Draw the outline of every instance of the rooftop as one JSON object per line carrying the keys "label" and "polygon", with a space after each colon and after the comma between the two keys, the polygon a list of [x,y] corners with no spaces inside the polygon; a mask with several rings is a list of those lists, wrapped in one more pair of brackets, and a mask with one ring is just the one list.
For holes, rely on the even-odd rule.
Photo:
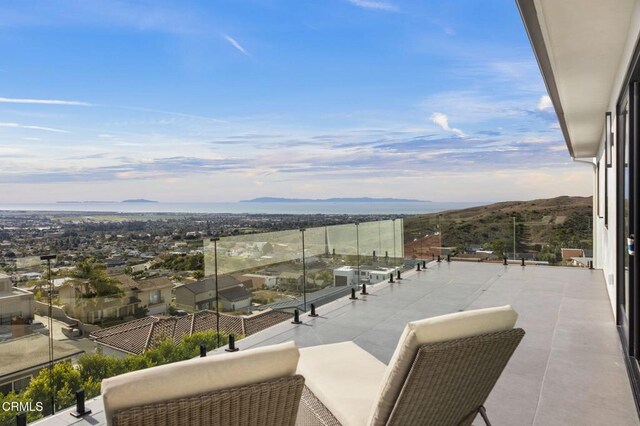
{"label": "rooftop", "polygon": [[[176,288],[183,288],[188,290],[195,294],[199,294],[215,290],[215,279],[212,275],[195,282],[180,285]],[[219,290],[236,286],[242,283],[236,278],[230,275],[218,275],[218,286]]]}
{"label": "rooftop", "polygon": [[[517,325],[527,333],[486,403],[490,418],[494,424],[513,424],[552,425],[578,424],[585,425],[617,424],[640,425],[633,398],[620,345],[601,271],[577,268],[508,265],[458,262],[450,263],[430,263],[425,272],[408,272],[400,283],[375,285],[369,289],[370,294],[353,301],[343,298],[318,308],[319,318],[311,318],[302,314],[303,325],[296,326],[286,321],[236,342],[241,350],[295,339],[299,347],[344,341],[353,341],[382,361],[388,363],[406,323],[413,320],[464,310],[511,304],[519,314]],[[87,403],[94,411],[91,421],[102,422],[101,399],[97,398]],[[44,419],[43,425],[56,424],[54,419]],[[65,420],[72,420],[69,415],[63,413]]]}
{"label": "rooftop", "polygon": [[[23,370],[30,370],[47,364],[49,360],[48,351],[49,339],[45,336],[38,333],[34,333],[29,335],[3,342],[0,346],[0,359],[5,360],[11,360],[11,362],[4,362],[0,363],[0,378],[16,373]],[[66,359],[83,353],[83,351],[67,343],[54,340],[53,343],[54,357],[54,361]]]}
{"label": "rooftop", "polygon": [[[156,342],[168,338],[178,342],[186,335],[207,330],[216,330],[216,316],[215,311],[203,310],[187,316],[162,318],[151,316],[96,331],[91,334],[97,343],[132,354],[140,354]],[[227,333],[249,335],[263,330],[277,323],[290,318],[289,314],[278,311],[269,310],[249,316],[237,316],[220,313],[220,331]]]}

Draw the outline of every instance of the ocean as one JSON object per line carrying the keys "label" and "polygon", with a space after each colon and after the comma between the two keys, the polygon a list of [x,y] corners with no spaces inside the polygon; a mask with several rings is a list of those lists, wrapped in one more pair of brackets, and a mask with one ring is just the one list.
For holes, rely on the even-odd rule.
{"label": "ocean", "polygon": [[0,211],[33,211],[72,212],[163,213],[222,213],[245,214],[350,214],[355,215],[378,214],[413,214],[430,213],[448,210],[459,209],[487,204],[480,202],[336,202],[295,202],[279,203],[245,202],[193,203],[134,203],[80,202],[78,203],[32,203],[14,204],[0,203]]}

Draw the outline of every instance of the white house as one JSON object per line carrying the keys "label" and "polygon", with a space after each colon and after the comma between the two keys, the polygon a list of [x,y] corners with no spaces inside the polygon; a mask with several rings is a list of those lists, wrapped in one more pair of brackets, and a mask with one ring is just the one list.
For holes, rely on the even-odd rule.
{"label": "white house", "polygon": [[342,266],[342,267],[334,269],[334,286],[341,286],[356,285],[364,283],[369,284],[374,284],[383,281],[388,280],[391,274],[396,272],[397,268],[389,268],[379,267],[375,268],[369,267],[360,267],[360,279],[358,282],[358,268],[351,266]]}
{"label": "white house", "polygon": [[568,152],[574,161],[583,163],[590,169],[593,179],[593,256],[595,269],[602,269],[613,313],[617,322],[636,401],[640,395],[640,266],[634,240],[638,233],[638,205],[640,117],[640,0],[516,0],[562,131]]}
{"label": "white house", "polygon": [[34,300],[34,294],[26,290],[13,287],[11,279],[8,275],[0,273],[0,326],[9,326],[13,324],[23,324],[28,323],[33,320]]}

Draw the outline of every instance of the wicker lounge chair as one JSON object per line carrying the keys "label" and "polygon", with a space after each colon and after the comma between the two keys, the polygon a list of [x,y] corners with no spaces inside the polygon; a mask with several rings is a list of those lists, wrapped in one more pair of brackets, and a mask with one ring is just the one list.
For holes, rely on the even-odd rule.
{"label": "wicker lounge chair", "polygon": [[451,314],[409,323],[404,331],[388,367],[352,342],[325,345],[301,349],[298,373],[305,377],[305,386],[296,425],[339,425],[350,426],[373,425],[471,425],[478,413],[489,424],[483,405],[524,334],[523,329],[513,328],[518,314],[509,306]]}
{"label": "wicker lounge chair", "polygon": [[294,425],[304,384],[304,377],[295,374],[299,353],[294,343],[290,342],[231,354],[223,354],[185,361],[125,374],[107,379],[102,382],[102,393],[107,425],[119,426],[156,425],[162,426],[245,425]]}

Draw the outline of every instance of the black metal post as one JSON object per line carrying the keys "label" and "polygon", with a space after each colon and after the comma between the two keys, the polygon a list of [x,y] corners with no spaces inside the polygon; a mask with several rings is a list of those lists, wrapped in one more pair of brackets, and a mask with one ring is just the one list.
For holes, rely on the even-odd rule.
{"label": "black metal post", "polygon": [[49,377],[49,390],[51,393],[50,397],[51,409],[51,414],[55,414],[55,392],[56,394],[55,384],[53,378],[53,359],[54,355],[53,340],[53,329],[52,296],[54,288],[51,273],[51,260],[56,259],[56,255],[52,254],[40,256],[40,260],[47,260],[48,276],[49,285],[48,304],[48,311],[49,341],[49,349],[48,347],[49,355],[48,369]]}
{"label": "black metal post", "polygon": [[296,309],[294,311],[294,321],[293,319],[292,324],[300,324],[302,323],[299,318],[299,311],[300,310]]}
{"label": "black metal post", "polygon": [[439,254],[437,257],[437,262],[440,263],[441,263],[441,257]]}
{"label": "black metal post", "polygon": [[316,313],[316,308],[314,303],[310,304],[311,312],[309,315],[311,317],[316,317],[320,316]]}
{"label": "black metal post", "polygon": [[214,267],[215,287],[216,299],[215,297],[216,308],[215,313],[216,311],[216,324],[217,342],[216,347],[220,347],[220,328],[219,305],[219,294],[218,281],[217,258],[217,241],[219,241],[219,237],[215,237],[210,239],[214,244]]}
{"label": "black metal post", "polygon": [[357,253],[357,284],[359,288],[360,286],[360,263],[359,242],[359,223],[355,222],[356,229],[356,233]]}
{"label": "black metal post", "polygon": [[421,271],[420,261],[418,261],[417,264],[416,271],[419,271],[417,272]]}
{"label": "black metal post", "polygon": [[503,260],[503,262],[504,260],[503,265],[508,265],[507,258],[507,256],[504,256]]}
{"label": "black metal post", "polygon": [[397,272],[397,279],[399,282],[402,278],[401,277],[401,272],[399,269]]}
{"label": "black metal post", "polygon": [[200,344],[200,357],[206,357],[207,352],[205,344]]}
{"label": "black metal post", "polygon": [[91,413],[91,410],[87,410],[85,407],[85,395],[84,390],[80,389],[81,390],[76,391],[76,411],[70,413],[72,416],[77,418]]}
{"label": "black metal post", "polygon": [[486,426],[492,426],[487,416],[485,407],[481,405],[479,409],[478,410],[479,413],[483,419],[483,422],[484,420]]}
{"label": "black metal post", "polygon": [[357,297],[355,292],[355,288],[352,288],[351,291],[351,297],[348,299],[353,300],[355,300],[359,298]]}
{"label": "black metal post", "polygon": [[521,266],[523,266],[524,268],[525,264],[525,259],[524,256],[521,260]]}
{"label": "black metal post", "polygon": [[362,285],[362,289],[360,294],[362,295],[366,295],[368,294],[366,286],[366,283],[363,283]]}
{"label": "black metal post", "polygon": [[229,335],[228,344],[228,348],[224,350],[227,352],[235,352],[239,350],[239,349],[235,347],[235,336],[232,334]]}
{"label": "black metal post", "polygon": [[392,273],[390,273],[390,277],[388,282],[390,283],[394,283],[394,274]]}
{"label": "black metal post", "polygon": [[302,239],[302,253],[303,275],[303,309],[305,313],[307,311],[306,290],[306,270],[305,247],[305,228],[301,228],[300,231],[301,231]]}
{"label": "black metal post", "polygon": [[425,269],[426,269],[426,262],[424,259],[422,262],[422,268]]}
{"label": "black metal post", "polygon": [[447,262],[451,262],[451,255],[449,254],[447,254]]}
{"label": "black metal post", "polygon": [[19,426],[27,426],[27,416],[26,412],[23,412],[16,415],[16,425]]}

